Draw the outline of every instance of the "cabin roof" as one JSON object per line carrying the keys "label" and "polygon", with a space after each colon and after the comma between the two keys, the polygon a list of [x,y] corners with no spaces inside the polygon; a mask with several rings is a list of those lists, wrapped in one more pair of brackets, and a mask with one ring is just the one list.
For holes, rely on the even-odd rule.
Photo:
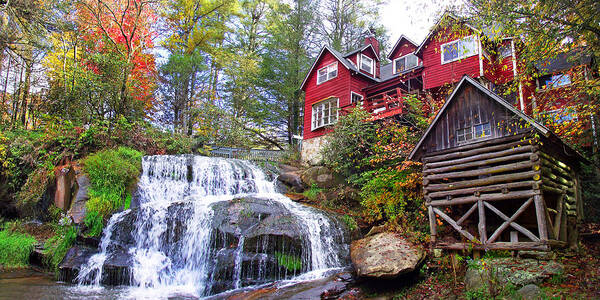
{"label": "cabin roof", "polygon": [[471,85],[490,97],[493,100],[511,112],[527,122],[541,134],[546,137],[550,137],[551,131],[544,126],[514,107],[505,100],[485,87],[469,76],[463,76],[463,77],[452,93],[438,112],[433,121],[429,126],[426,131],[408,157],[409,160],[413,160],[427,137],[445,112],[451,102],[456,98],[466,85]]}
{"label": "cabin roof", "polygon": [[[376,82],[380,82],[380,79],[374,77],[359,71],[357,67],[349,60],[345,57],[352,55],[348,54],[345,55],[326,45],[322,47],[322,48],[315,60],[314,60],[313,64],[307,73],[301,85],[301,89],[304,89],[306,83],[310,75],[311,75],[319,60],[324,53],[326,51],[330,52],[340,63],[348,69],[357,73]],[[366,49],[372,45],[368,45],[362,48]]]}

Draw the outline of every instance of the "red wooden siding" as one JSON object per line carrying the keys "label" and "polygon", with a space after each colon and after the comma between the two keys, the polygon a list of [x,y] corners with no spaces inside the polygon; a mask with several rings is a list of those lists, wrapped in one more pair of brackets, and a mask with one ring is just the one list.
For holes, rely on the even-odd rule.
{"label": "red wooden siding", "polygon": [[405,39],[403,39],[399,45],[394,49],[390,56],[392,61],[397,58],[401,57],[410,53],[412,53],[416,50],[416,46],[409,42]]}
{"label": "red wooden siding", "polygon": [[479,59],[478,55],[471,56],[460,60],[444,64],[441,64],[441,51],[440,46],[445,43],[467,36],[474,34],[471,30],[466,30],[467,33],[458,34],[450,32],[450,30],[444,30],[433,34],[429,42],[425,44],[421,53],[424,69],[423,73],[424,89],[428,89],[438,87],[442,85],[459,81],[464,74],[474,78],[480,77]]}

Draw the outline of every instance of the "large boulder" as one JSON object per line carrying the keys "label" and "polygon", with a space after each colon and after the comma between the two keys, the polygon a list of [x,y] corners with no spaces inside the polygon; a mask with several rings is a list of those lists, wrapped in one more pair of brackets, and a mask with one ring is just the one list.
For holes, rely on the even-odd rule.
{"label": "large boulder", "polygon": [[415,247],[398,234],[389,232],[383,232],[366,237],[366,238],[352,242],[351,249],[351,259],[358,276],[363,277],[389,279],[398,277],[400,275],[415,271],[423,261],[426,255],[422,248]]}
{"label": "large boulder", "polygon": [[69,209],[68,214],[72,219],[75,224],[82,224],[84,220],[86,212],[86,203],[89,199],[89,192],[90,182],[88,177],[85,174],[81,173],[75,177],[76,183],[76,192],[72,202],[70,210]]}
{"label": "large boulder", "polygon": [[56,188],[55,193],[54,202],[55,206],[65,211],[66,211],[70,208],[71,204],[72,193],[74,185],[75,180],[75,172],[72,165],[69,164],[58,167],[55,171]]}
{"label": "large boulder", "polygon": [[314,184],[321,188],[331,188],[338,185],[343,183],[343,179],[335,175],[332,170],[326,167],[322,166],[315,166],[307,169],[302,172],[300,176],[305,186],[311,186]]}
{"label": "large boulder", "polygon": [[298,171],[289,171],[291,172],[287,172],[280,174],[277,178],[277,180],[282,183],[288,187],[290,192],[300,193],[304,191],[305,187],[305,186],[300,175]]}

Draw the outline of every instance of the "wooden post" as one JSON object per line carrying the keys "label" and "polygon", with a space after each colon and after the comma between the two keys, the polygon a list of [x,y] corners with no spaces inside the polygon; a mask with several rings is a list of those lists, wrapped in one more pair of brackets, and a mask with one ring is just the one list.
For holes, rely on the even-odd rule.
{"label": "wooden post", "polygon": [[547,243],[548,241],[548,235],[547,224],[545,218],[543,199],[542,194],[538,194],[534,196],[534,201],[536,213],[538,228],[539,236],[542,243]]}
{"label": "wooden post", "polygon": [[431,243],[432,247],[434,245],[436,241],[437,229],[437,224],[435,214],[433,211],[433,207],[430,205],[428,205],[428,212],[430,225]]}
{"label": "wooden post", "polygon": [[478,206],[479,220],[478,227],[480,238],[481,243],[484,247],[487,243],[486,220],[485,215],[485,206],[484,208],[483,200],[478,200]]}

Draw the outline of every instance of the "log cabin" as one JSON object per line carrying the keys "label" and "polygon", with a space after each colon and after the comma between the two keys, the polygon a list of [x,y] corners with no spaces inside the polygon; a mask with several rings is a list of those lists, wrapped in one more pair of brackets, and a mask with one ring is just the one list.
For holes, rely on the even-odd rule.
{"label": "log cabin", "polygon": [[471,77],[465,75],[448,98],[408,158],[423,163],[423,191],[429,216],[431,232],[431,247],[456,250],[463,249],[543,250],[577,244],[577,225],[582,217],[582,197],[578,170],[585,159],[544,126],[534,120]]}

